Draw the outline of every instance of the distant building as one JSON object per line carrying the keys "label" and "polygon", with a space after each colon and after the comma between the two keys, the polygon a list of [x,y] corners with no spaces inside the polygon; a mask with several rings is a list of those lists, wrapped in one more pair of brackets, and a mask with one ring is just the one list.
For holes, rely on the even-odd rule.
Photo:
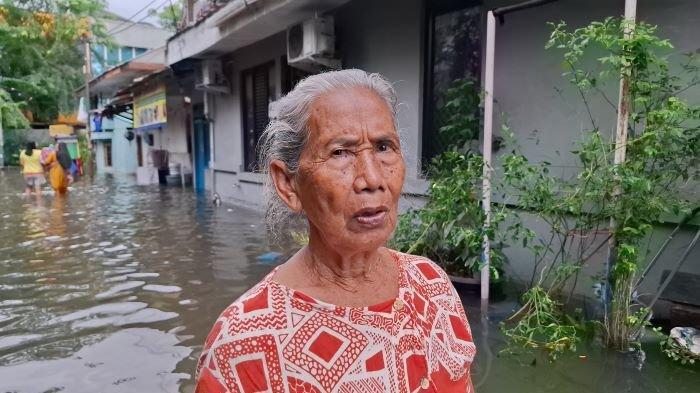
{"label": "distant building", "polygon": [[114,42],[115,46],[109,46],[97,44],[91,46],[91,66],[92,75],[96,76],[115,66],[128,61],[143,54],[150,49],[161,47],[170,35],[168,31],[148,23],[134,23],[110,13],[102,21],[110,38]]}
{"label": "distant building", "polygon": [[133,133],[133,103],[131,97],[121,97],[115,101],[115,93],[131,85],[137,79],[164,69],[164,45],[170,33],[163,29],[141,21],[135,23],[107,12],[102,21],[105,25],[107,34],[113,45],[92,44],[90,48],[92,78],[90,82],[90,123],[95,154],[97,173],[136,174],[139,154],[142,153],[141,138],[136,138]]}

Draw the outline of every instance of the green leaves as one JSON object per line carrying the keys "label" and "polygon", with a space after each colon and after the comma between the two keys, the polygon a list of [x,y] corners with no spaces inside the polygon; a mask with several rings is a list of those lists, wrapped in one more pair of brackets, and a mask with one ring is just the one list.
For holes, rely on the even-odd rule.
{"label": "green leaves", "polygon": [[[433,160],[430,170],[431,177],[427,204],[421,208],[413,210],[401,216],[391,245],[402,251],[412,252],[427,256],[439,263],[451,274],[470,276],[480,270],[480,259],[483,240],[487,230],[484,226],[485,215],[480,204],[483,160],[480,155],[455,151],[449,151],[440,155]],[[503,259],[499,257],[499,250],[492,250],[492,272],[496,280],[500,275],[499,270]],[[506,219],[503,211],[495,211],[491,223],[493,229]],[[494,231],[490,228],[488,232],[493,239]]]}
{"label": "green leaves", "polygon": [[[53,122],[59,113],[69,113],[75,110],[74,92],[83,82],[82,68],[83,62],[80,41],[89,37],[96,39],[104,39],[99,33],[103,27],[98,23],[91,23],[89,18],[94,17],[104,6],[104,2],[97,0],[27,0],[13,1],[5,0],[0,5],[0,87],[9,95],[9,100],[33,115],[34,121],[43,122]],[[3,117],[3,125],[8,128],[18,126],[17,122],[7,124],[8,118]]]}

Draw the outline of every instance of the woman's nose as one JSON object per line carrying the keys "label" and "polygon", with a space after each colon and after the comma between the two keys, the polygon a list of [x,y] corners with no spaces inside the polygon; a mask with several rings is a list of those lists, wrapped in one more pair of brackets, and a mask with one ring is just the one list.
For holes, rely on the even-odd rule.
{"label": "woman's nose", "polygon": [[354,188],[356,193],[365,192],[372,192],[384,189],[384,179],[380,161],[377,157],[375,151],[372,149],[365,149],[357,153],[355,164],[355,175]]}

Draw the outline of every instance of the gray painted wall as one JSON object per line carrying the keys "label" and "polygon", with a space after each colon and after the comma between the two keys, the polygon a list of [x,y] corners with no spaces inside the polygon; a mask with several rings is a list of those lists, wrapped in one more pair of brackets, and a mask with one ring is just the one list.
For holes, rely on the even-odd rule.
{"label": "gray painted wall", "polygon": [[[562,177],[577,173],[575,157],[569,153],[581,134],[591,128],[591,121],[578,96],[562,76],[561,53],[543,49],[551,31],[545,22],[564,20],[572,27],[580,27],[591,21],[622,14],[624,1],[620,0],[564,0],[506,16],[506,24],[497,26],[495,83],[496,113],[506,115],[497,117],[496,128],[505,120],[515,133],[522,150],[532,161],[550,160]],[[408,171],[405,192],[416,193],[425,189],[426,183],[418,174],[418,159],[421,147],[422,71],[422,2],[418,0],[387,0],[380,2],[365,0],[355,0],[333,12],[339,48],[345,68],[354,67],[381,73],[395,83],[402,104],[399,118]],[[233,94],[216,97],[214,106],[216,189],[225,200],[254,207],[261,204],[261,175],[242,172],[243,156],[239,90],[241,70],[272,60],[279,66],[279,58],[285,54],[285,35],[281,33],[235,52],[227,57]],[[697,51],[700,44],[700,14],[695,0],[669,0],[665,1],[642,1],[639,8],[639,18],[659,25],[661,35],[670,39],[676,46],[673,56],[676,60],[682,52]],[[531,255],[517,245],[505,249],[510,262],[507,268],[509,275],[528,282],[532,271]],[[691,236],[686,230],[671,244],[664,259],[664,264],[653,271],[643,287],[643,291],[651,291],[658,286],[661,271],[676,259]],[[591,105],[595,120],[603,130],[613,130],[615,113],[603,99],[593,99]],[[550,228],[532,216],[524,215],[526,225],[538,231],[543,237],[548,235]],[[700,249],[690,257],[683,270],[700,273]],[[605,255],[604,250],[593,259],[586,273],[594,273],[601,270]],[[665,227],[657,229],[652,236],[652,249],[661,242],[670,229]],[[581,279],[576,289],[577,294],[591,294],[591,280]],[[404,208],[422,203],[420,198],[405,197],[401,204]],[[606,92],[616,102],[617,85],[613,82]],[[486,1],[486,9],[515,1]],[[530,138],[533,130],[537,130],[540,144]],[[688,98],[697,102],[700,91]]]}

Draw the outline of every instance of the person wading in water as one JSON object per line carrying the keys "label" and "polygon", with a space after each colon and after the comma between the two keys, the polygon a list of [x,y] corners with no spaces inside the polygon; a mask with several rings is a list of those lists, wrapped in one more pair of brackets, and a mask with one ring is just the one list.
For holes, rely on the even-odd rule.
{"label": "person wading in water", "polygon": [[49,180],[52,187],[57,194],[61,195],[67,193],[69,181],[68,172],[71,166],[72,160],[66,144],[64,143],[59,143],[57,150],[51,153],[48,157],[45,162],[49,169]]}
{"label": "person wading in water", "polygon": [[41,187],[45,182],[44,171],[40,161],[41,151],[37,149],[35,142],[28,142],[25,150],[21,151],[19,159],[25,181],[25,195],[29,196],[33,190],[38,195],[42,195]]}

